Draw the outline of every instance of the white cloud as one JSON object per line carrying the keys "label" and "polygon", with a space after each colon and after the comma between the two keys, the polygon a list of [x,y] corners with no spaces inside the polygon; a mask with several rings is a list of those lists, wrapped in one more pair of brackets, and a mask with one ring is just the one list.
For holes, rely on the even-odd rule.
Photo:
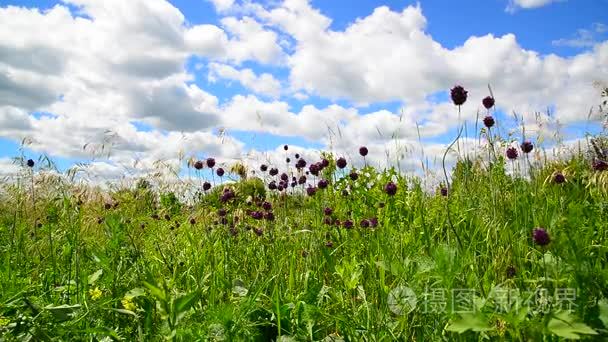
{"label": "white cloud", "polygon": [[247,88],[258,94],[267,95],[275,98],[280,96],[281,90],[281,83],[269,73],[263,73],[258,76],[250,69],[244,69],[238,70],[229,65],[217,63],[210,63],[208,78],[210,82],[215,82],[221,79],[232,81],[237,81]]}
{"label": "white cloud", "polygon": [[[408,169],[420,164],[418,134],[428,139],[453,131],[460,120],[474,122],[488,83],[492,84],[500,110],[520,112],[528,126],[546,135],[550,128],[536,124],[535,112],[553,106],[556,118],[565,124],[586,119],[589,107],[597,104],[598,94],[591,81],[608,81],[608,42],[588,43],[589,51],[567,58],[522,49],[514,35],[471,37],[455,48],[445,48],[426,32],[427,20],[419,6],[409,6],[398,12],[382,6],[341,30],[331,30],[331,20],[305,0],[286,0],[273,7],[213,0],[219,13],[232,15],[221,19],[220,26],[205,24],[188,26],[182,13],[165,0],[104,1],[70,0],[69,4],[79,7],[77,13],[60,4],[47,11],[14,7],[0,8],[0,117],[0,135],[16,141],[30,137],[32,149],[63,157],[97,158],[92,168],[99,174],[113,176],[134,171],[134,166],[151,172],[159,159],[171,166],[179,165],[182,155],[215,156],[222,163],[245,159],[254,162],[261,158],[283,161],[282,151],[252,152],[244,143],[229,136],[235,130],[301,137],[344,155],[356,154],[357,145],[369,145],[371,162],[385,166],[392,157],[403,155],[399,165]],[[255,94],[270,97],[262,99],[248,92],[227,98],[214,94],[185,68],[193,54],[199,57],[196,70],[207,68],[209,82],[236,81]],[[444,92],[457,83],[463,83],[470,96],[460,115],[451,103],[431,101],[428,96]],[[302,101],[310,98],[345,99],[357,105],[305,105],[297,111],[290,107],[289,96]],[[364,106],[385,101],[404,102],[400,114],[385,110],[366,110]],[[446,144],[424,144],[426,156],[437,160]],[[149,124],[150,131],[137,131],[132,122]],[[292,147],[315,159],[315,150]],[[50,112],[50,116],[29,116],[32,111]],[[599,34],[606,27],[598,24],[590,28]],[[278,74],[258,70],[261,65],[269,70],[281,70]],[[520,2],[519,7],[534,7],[533,2]],[[289,72],[288,80],[277,76]]]}
{"label": "white cloud", "polygon": [[509,3],[505,11],[512,13],[519,9],[531,9],[543,7],[555,2],[562,1],[567,1],[565,0],[509,0]]}
{"label": "white cloud", "polygon": [[235,1],[233,0],[210,0],[214,5],[216,9],[218,12],[222,12],[227,10],[231,8],[234,4]]}
{"label": "white cloud", "polygon": [[563,38],[556,40],[552,40],[552,45],[557,46],[564,46],[576,48],[584,48],[593,47],[601,41],[600,36],[608,30],[608,28],[605,24],[599,23],[593,23],[590,29],[579,29],[573,37],[569,38]]}

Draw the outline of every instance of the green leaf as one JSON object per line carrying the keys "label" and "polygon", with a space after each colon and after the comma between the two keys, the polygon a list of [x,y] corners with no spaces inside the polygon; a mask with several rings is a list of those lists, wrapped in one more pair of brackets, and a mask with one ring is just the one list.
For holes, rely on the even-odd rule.
{"label": "green leaf", "polygon": [[99,270],[92,274],[88,277],[88,283],[89,285],[93,285],[100,277],[103,273],[103,269],[99,269]]}
{"label": "green leaf", "polygon": [[194,304],[198,298],[199,294],[198,291],[196,291],[189,294],[176,298],[174,302],[175,309],[177,314],[183,313],[188,311]]}
{"label": "green leaf", "polygon": [[136,313],[130,310],[123,309],[117,308],[111,308],[111,310],[116,312],[124,314],[131,315],[135,317],[139,317]]}
{"label": "green leaf", "polygon": [[604,327],[608,328],[608,300],[604,299],[601,299],[598,304],[600,313],[599,318],[602,322],[604,325]]}
{"label": "green leaf", "polygon": [[166,301],[166,296],[164,291],[155,285],[146,281],[143,282],[144,285],[150,292],[154,297],[161,301]]}
{"label": "green leaf", "polygon": [[81,305],[79,304],[74,305],[70,305],[64,304],[65,305],[55,306],[50,305],[45,307],[44,309],[48,310],[57,320],[62,321],[68,320],[73,317],[76,311],[80,309]]}
{"label": "green leaf", "polygon": [[551,333],[561,337],[573,339],[580,339],[579,334],[597,335],[597,332],[585,324],[583,323],[575,322],[577,318],[567,312],[563,312],[555,315],[555,317],[550,320],[547,327]]}
{"label": "green leaf", "polygon": [[145,289],[140,287],[139,287],[131,290],[125,294],[126,297],[130,297],[132,298],[139,297],[145,295]]}
{"label": "green leaf", "polygon": [[462,314],[460,319],[452,322],[445,330],[455,332],[460,334],[469,330],[477,332],[488,331],[494,329],[489,326],[485,318],[481,315],[466,314]]}

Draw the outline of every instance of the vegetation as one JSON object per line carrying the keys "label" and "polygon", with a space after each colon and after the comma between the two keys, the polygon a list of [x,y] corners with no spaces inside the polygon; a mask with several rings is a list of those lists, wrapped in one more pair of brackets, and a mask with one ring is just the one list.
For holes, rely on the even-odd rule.
{"label": "vegetation", "polygon": [[[2,184],[0,198],[0,340],[182,340],[334,341],[453,340],[557,341],[562,338],[608,339],[608,183],[602,135],[588,140],[589,148],[560,159],[548,159],[543,151],[523,143],[511,152],[503,147],[485,117],[483,134],[489,141],[482,154],[460,158],[449,180],[430,192],[420,178],[402,175],[393,169],[349,168],[349,161],[326,153],[321,161],[312,164],[295,157],[283,175],[267,166],[262,178],[248,176],[243,164],[232,169],[242,180],[201,190],[194,202],[186,203],[176,194],[142,179],[133,186],[106,190],[43,174],[34,161],[23,163],[23,174],[15,181]],[[191,163],[203,185],[201,170],[218,168],[208,160]],[[467,95],[456,88],[458,102]],[[369,151],[359,149],[363,159]]]}

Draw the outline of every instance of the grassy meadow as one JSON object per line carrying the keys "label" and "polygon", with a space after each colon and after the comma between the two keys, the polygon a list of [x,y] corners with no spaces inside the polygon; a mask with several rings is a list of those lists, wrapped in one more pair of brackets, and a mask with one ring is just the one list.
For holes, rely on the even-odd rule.
{"label": "grassy meadow", "polygon": [[[194,200],[185,201],[176,193],[142,177],[128,186],[100,187],[44,172],[44,161],[20,159],[20,175],[1,184],[0,191],[0,341],[250,341],[557,341],[565,339],[601,340],[608,339],[608,172],[605,164],[606,136],[589,136],[576,148],[559,158],[548,158],[549,152],[518,140],[511,151],[485,118],[479,137],[483,153],[460,156],[453,170],[440,171],[442,183],[430,188],[423,178],[368,166],[357,169],[339,155],[324,153],[321,161],[294,157],[286,145],[287,164],[259,166],[254,175],[242,164],[218,173],[220,165],[205,159],[188,164],[197,190]],[[353,154],[362,160],[367,151],[354,147]],[[457,151],[457,141],[448,152]]]}

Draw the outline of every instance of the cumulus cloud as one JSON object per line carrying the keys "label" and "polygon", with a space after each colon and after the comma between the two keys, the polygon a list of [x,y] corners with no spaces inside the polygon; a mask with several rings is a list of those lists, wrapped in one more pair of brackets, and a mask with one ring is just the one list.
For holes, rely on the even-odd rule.
{"label": "cumulus cloud", "polygon": [[555,2],[564,1],[567,0],[509,0],[509,3],[505,11],[512,13],[520,9],[531,9],[543,7]]}
{"label": "cumulus cloud", "polygon": [[275,98],[280,96],[281,88],[280,82],[272,75],[268,73],[263,73],[258,76],[254,72],[253,70],[247,68],[245,69],[238,70],[230,65],[218,63],[211,63],[209,66],[209,73],[208,77],[209,81],[214,82],[221,80],[237,81],[238,82],[255,93],[260,94],[267,95]]}
{"label": "cumulus cloud", "polygon": [[[427,21],[419,4],[396,11],[382,5],[339,31],[331,28],[332,20],[305,0],[288,0],[262,5],[251,2],[212,0],[221,16],[218,26],[206,23],[189,25],[180,11],[165,0],[65,0],[70,6],[58,5],[46,11],[16,7],[0,7],[0,119],[0,136],[17,141],[28,138],[32,149],[63,157],[97,158],[92,171],[111,177],[140,168],[151,172],[159,159],[174,167],[188,155],[217,157],[220,162],[285,159],[280,150],[256,151],[229,135],[235,130],[304,138],[340,154],[356,153],[357,144],[370,146],[370,162],[386,166],[393,158],[400,167],[412,169],[420,165],[421,155],[435,160],[441,156],[446,143],[419,143],[419,135],[425,142],[452,132],[465,120],[471,125],[477,119],[481,99],[488,95],[487,84],[492,84],[499,109],[520,114],[524,123],[539,132],[550,128],[538,125],[535,113],[552,107],[555,119],[565,124],[586,120],[589,108],[597,102],[598,92],[591,83],[595,80],[608,82],[608,41],[595,40],[583,43],[589,49],[570,58],[523,49],[514,34],[473,36],[452,49],[442,45],[426,31]],[[192,57],[197,57],[197,71],[206,69],[209,83],[238,82],[248,91],[228,97],[216,94],[186,68]],[[469,90],[470,98],[459,112],[449,101],[432,99],[460,82]],[[327,105],[305,105],[294,111],[292,99],[303,101],[318,98],[329,100]],[[365,107],[392,101],[402,104],[399,112]],[[550,1],[512,1],[519,8],[536,8]],[[314,158],[319,152],[304,146],[292,148]],[[605,26],[595,25],[590,29],[599,34],[605,31]],[[138,123],[148,124],[147,131],[135,128]],[[49,116],[32,116],[32,112],[49,112]]]}

